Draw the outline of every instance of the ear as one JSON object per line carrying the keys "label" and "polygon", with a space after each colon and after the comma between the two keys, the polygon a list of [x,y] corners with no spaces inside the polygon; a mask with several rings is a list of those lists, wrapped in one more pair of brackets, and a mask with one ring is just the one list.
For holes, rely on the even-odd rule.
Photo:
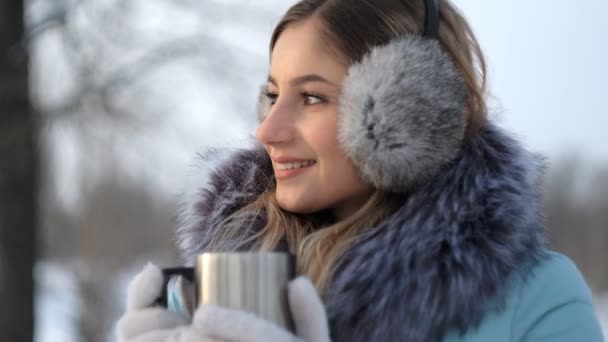
{"label": "ear", "polygon": [[395,192],[403,192],[435,175],[441,167],[455,158],[459,152],[465,130],[466,88],[462,78],[455,68],[448,54],[442,50],[438,41],[413,35],[399,38],[385,45],[376,47],[358,63],[351,66],[343,84],[339,104],[339,141],[346,154],[350,157],[362,177],[377,188]]}
{"label": "ear", "polygon": [[266,96],[266,87],[267,86],[264,85],[260,86],[259,91],[256,108],[258,123],[261,123],[269,112],[271,107],[270,103],[270,99]]}

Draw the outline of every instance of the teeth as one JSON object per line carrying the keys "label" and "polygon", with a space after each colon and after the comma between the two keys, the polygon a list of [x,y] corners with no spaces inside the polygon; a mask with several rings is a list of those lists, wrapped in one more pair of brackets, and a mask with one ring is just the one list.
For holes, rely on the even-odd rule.
{"label": "teeth", "polygon": [[312,160],[308,161],[306,161],[291,163],[283,163],[285,164],[278,163],[277,165],[279,170],[295,169],[298,168],[307,167],[316,163],[316,161]]}

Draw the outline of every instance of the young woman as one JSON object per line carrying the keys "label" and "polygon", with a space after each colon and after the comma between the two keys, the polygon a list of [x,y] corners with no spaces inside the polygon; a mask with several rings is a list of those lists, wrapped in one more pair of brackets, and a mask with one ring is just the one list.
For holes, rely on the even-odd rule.
{"label": "young woman", "polygon": [[275,29],[270,42],[270,72],[260,98],[256,136],[259,143],[255,148],[232,151],[213,150],[203,156],[214,168],[200,179],[205,184],[195,190],[181,216],[177,239],[185,263],[192,264],[195,254],[207,251],[246,250],[283,250],[296,254],[301,277],[289,285],[289,300],[297,329],[297,337],[247,313],[212,307],[200,307],[191,323],[160,308],[149,307],[160,291],[161,274],[153,264],[147,267],[130,283],[128,310],[117,326],[120,339],[131,341],[531,341],[603,341],[588,288],[575,265],[567,257],[546,248],[539,195],[541,165],[535,156],[487,118],[484,57],[467,22],[449,0],[303,0],[291,7]]}

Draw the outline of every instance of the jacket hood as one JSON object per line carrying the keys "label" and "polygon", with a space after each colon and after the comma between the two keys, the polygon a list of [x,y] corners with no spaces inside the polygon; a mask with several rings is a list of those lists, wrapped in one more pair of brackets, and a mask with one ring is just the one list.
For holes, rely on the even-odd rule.
{"label": "jacket hood", "polygon": [[[466,141],[457,157],[428,181],[404,196],[403,203],[393,214],[371,229],[339,258],[328,289],[323,298],[329,318],[333,341],[439,341],[450,328],[463,332],[478,325],[487,309],[493,307],[500,308],[506,293],[507,280],[543,256],[544,233],[540,211],[540,191],[541,159],[526,150],[518,142],[492,123],[488,124]],[[221,221],[260,195],[273,182],[271,161],[261,145],[248,149],[210,150],[201,155],[201,185],[192,188],[183,203],[176,237],[180,254],[185,264],[192,265],[195,255],[208,250],[211,239],[220,231]],[[246,218],[249,229],[244,229],[243,234],[249,234],[262,228],[266,222],[264,213]]]}

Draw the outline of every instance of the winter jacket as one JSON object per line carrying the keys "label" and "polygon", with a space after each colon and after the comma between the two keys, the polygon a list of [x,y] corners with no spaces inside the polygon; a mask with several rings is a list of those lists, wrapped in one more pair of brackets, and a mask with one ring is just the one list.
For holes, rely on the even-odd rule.
{"label": "winter jacket", "polygon": [[[542,167],[538,157],[529,152],[506,132],[490,122],[466,141],[457,158],[426,183],[403,195],[399,209],[368,231],[339,257],[323,300],[327,311],[333,341],[442,341],[446,342],[501,341],[602,341],[601,331],[593,308],[589,289],[577,268],[566,256],[547,249],[540,205],[540,175]],[[195,255],[210,250],[210,240],[221,230],[220,221],[252,201],[265,190],[273,171],[270,159],[261,146],[246,149],[210,150],[202,155],[201,184],[189,190],[180,216],[177,237],[179,251],[186,265],[192,265]],[[261,229],[266,223],[264,213],[247,217],[248,233]]]}

